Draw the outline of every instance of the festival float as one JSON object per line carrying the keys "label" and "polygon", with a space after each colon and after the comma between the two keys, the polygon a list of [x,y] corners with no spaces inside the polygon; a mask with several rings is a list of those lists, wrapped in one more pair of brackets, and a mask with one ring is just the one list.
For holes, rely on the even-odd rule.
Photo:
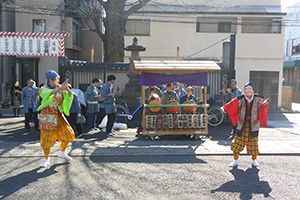
{"label": "festival float", "polygon": [[[140,72],[141,98],[143,106],[142,123],[143,130],[142,130],[141,134],[153,139],[157,136],[162,135],[191,135],[198,139],[200,135],[208,134],[208,122],[207,109],[209,105],[207,103],[207,71],[213,71],[220,70],[220,68],[214,61],[133,61],[132,72]],[[195,87],[200,87],[200,96],[198,105],[195,101],[189,100],[180,105],[178,101],[172,99],[165,104],[161,104],[161,101],[158,95],[152,93],[147,99],[147,103],[146,105],[145,88],[146,86],[167,84],[174,81],[194,86]]]}

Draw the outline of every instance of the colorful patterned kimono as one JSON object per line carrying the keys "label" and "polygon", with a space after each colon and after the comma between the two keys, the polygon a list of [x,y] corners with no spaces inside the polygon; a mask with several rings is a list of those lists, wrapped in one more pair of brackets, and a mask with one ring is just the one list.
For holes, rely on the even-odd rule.
{"label": "colorful patterned kimono", "polygon": [[73,92],[71,95],[66,91],[62,90],[56,93],[51,95],[52,90],[48,86],[44,86],[39,92],[38,95],[42,98],[41,104],[37,110],[42,112],[40,112],[39,125],[41,132],[41,146],[43,149],[46,157],[48,159],[51,148],[56,142],[57,140],[61,141],[61,151],[65,151],[66,148],[69,142],[75,142],[75,135],[73,130],[66,119],[64,114],[69,115],[69,111],[72,104],[73,98]]}
{"label": "colorful patterned kimono", "polygon": [[232,122],[233,126],[237,125],[236,135],[233,142],[232,141],[231,149],[234,153],[234,159],[238,160],[239,153],[243,150],[246,145],[247,149],[247,153],[252,156],[252,160],[256,160],[258,153],[259,155],[258,142],[258,135],[260,123],[263,127],[267,127],[267,113],[269,105],[265,106],[262,104],[264,100],[263,98],[255,94],[251,102],[247,102],[245,96],[240,96],[235,98],[226,104],[224,105],[225,109],[229,116]]}

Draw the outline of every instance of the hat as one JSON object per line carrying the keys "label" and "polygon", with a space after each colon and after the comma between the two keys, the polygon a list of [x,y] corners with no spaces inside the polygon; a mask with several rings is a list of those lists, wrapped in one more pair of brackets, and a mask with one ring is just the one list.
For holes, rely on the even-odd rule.
{"label": "hat", "polygon": [[107,80],[107,81],[116,80],[116,79],[115,75],[112,74],[108,75]]}
{"label": "hat", "polygon": [[54,80],[58,75],[57,72],[56,72],[53,70],[49,70],[48,73],[47,71],[45,75],[47,79],[47,83],[50,79]]}
{"label": "hat", "polygon": [[254,86],[251,82],[247,82],[249,83],[245,83],[247,84],[243,87],[245,88],[249,86],[251,86],[255,92]]}

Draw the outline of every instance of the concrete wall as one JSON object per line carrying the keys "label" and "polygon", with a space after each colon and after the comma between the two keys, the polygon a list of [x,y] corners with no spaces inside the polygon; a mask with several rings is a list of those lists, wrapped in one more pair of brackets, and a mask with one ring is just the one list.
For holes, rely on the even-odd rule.
{"label": "concrete wall", "polygon": [[60,23],[60,17],[58,16],[39,15],[28,14],[20,13],[16,13],[16,31],[19,32],[33,32],[33,19],[45,19],[46,21],[46,33],[59,33],[61,32]]}
{"label": "concrete wall", "polygon": [[97,33],[89,31],[82,31],[82,36],[84,39],[83,45],[82,46],[82,50],[78,55],[82,60],[91,61],[91,46],[94,45],[94,62],[102,62],[102,42],[100,38]]}
{"label": "concrete wall", "polygon": [[45,73],[50,70],[55,70],[56,72],[60,71],[58,69],[58,57],[41,57],[39,63],[39,84],[45,83],[46,82]]}

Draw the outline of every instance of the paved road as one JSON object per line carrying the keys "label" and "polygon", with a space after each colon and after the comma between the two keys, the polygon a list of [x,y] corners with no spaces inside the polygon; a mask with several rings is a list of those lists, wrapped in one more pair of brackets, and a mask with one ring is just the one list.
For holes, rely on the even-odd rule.
{"label": "paved road", "polygon": [[[154,141],[146,140],[144,136],[135,137],[135,129],[130,129],[121,131],[114,137],[107,137],[105,133],[101,132],[89,132],[77,137],[76,142],[69,145],[68,149],[71,156],[78,156],[82,155],[86,156],[93,155],[103,156],[114,155],[204,155],[217,155],[232,154],[230,149],[231,141],[227,136],[231,130],[231,124],[223,124],[216,128],[210,126],[208,135],[200,140],[195,140],[185,136],[164,136],[159,138]],[[296,154],[300,155],[300,123],[296,120],[300,118],[300,113],[295,114],[293,113],[270,113],[268,123],[270,128],[260,128],[259,142],[260,152],[263,154],[282,154],[286,155]],[[32,130],[28,133],[24,131],[24,118],[4,118],[0,119],[0,157],[38,156],[42,156],[43,154],[39,141],[39,133]],[[59,141],[54,146],[51,156],[56,156],[59,146]]]}
{"label": "paved road", "polygon": [[300,156],[259,156],[260,167],[254,169],[250,164],[250,156],[240,156],[240,166],[236,168],[230,168],[226,166],[232,160],[231,156],[127,156],[121,157],[117,156],[105,157],[92,156],[88,157],[83,156],[75,158],[70,164],[58,158],[51,158],[52,165],[49,169],[39,168],[42,159],[33,157],[25,158],[0,158],[1,171],[0,180],[0,199],[73,199],[198,199],[241,199],[245,200],[252,199],[269,199],[288,200],[299,199],[300,192],[299,187],[300,176],[299,172]]}
{"label": "paved road", "polygon": [[68,150],[74,161],[68,163],[56,157],[60,143],[55,144],[51,154],[51,166],[46,169],[38,168],[43,161],[43,153],[39,144],[39,133],[32,130],[28,133],[24,132],[24,118],[0,118],[0,199],[155,199],[292,199],[299,199],[300,188],[299,184],[300,148],[300,113],[276,113],[269,113],[268,123],[270,127],[261,129],[259,139],[260,152],[264,155],[258,156],[259,168],[252,168],[250,164],[250,156],[243,154],[240,159],[240,167],[231,169],[226,166],[232,161],[232,153],[230,149],[231,140],[226,137],[231,129],[230,124],[224,124],[216,128],[210,128],[208,136],[199,140],[194,140],[184,136],[164,136],[154,141],[148,140],[143,137],[135,137],[135,129],[118,132],[115,138],[107,138],[104,132],[92,132],[86,133],[77,138],[76,142],[69,145]]}

